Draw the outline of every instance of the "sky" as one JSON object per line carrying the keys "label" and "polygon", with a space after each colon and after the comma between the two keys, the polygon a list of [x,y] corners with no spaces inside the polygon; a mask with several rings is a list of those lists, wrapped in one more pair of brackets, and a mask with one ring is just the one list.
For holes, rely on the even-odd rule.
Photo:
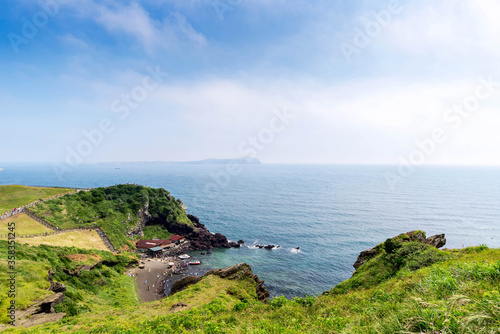
{"label": "sky", "polygon": [[349,1],[245,0],[4,0],[0,4],[0,162],[63,162],[67,164],[116,161],[183,161],[219,158],[255,157],[266,163],[402,164],[500,165],[500,112],[500,3],[496,0]]}

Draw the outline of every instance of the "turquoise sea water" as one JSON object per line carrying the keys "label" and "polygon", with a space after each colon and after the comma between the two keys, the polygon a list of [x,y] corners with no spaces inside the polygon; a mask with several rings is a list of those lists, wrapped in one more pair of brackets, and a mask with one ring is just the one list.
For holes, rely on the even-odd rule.
{"label": "turquoise sea water", "polygon": [[[280,165],[246,165],[235,175],[230,175],[226,165],[83,165],[59,179],[50,165],[32,164],[1,164],[0,184],[18,184],[52,186],[93,187],[114,185],[120,183],[136,183],[154,187],[163,187],[185,202],[189,212],[197,216],[213,232],[220,232],[233,241],[243,239],[247,243],[240,249],[218,250],[209,255],[192,254],[203,261],[204,268],[224,267],[241,262],[249,263],[257,275],[264,280],[272,295],[299,296],[319,294],[351,276],[354,262],[359,252],[400,233],[416,229],[426,230],[428,235],[446,233],[449,248],[483,244],[493,247],[500,247],[500,169],[481,167],[421,167],[392,190],[388,185],[383,174],[396,169],[391,166]],[[281,245],[280,249],[268,250],[252,248],[253,243]],[[299,253],[292,249],[298,246],[302,249]]]}

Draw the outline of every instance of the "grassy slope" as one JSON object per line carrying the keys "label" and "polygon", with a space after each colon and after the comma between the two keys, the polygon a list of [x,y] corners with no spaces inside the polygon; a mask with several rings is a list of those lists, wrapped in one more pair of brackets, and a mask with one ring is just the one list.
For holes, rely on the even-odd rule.
{"label": "grassy slope", "polygon": [[4,213],[6,210],[10,210],[14,208],[23,206],[29,204],[42,198],[42,199],[49,198],[55,195],[59,194],[63,194],[72,192],[75,190],[63,188],[45,188],[33,187],[18,185],[8,185],[6,186],[0,186],[0,213]]}
{"label": "grassy slope", "polygon": [[52,235],[28,238],[17,239],[17,242],[36,246],[40,244],[63,247],[74,247],[84,249],[93,249],[107,251],[108,249],[96,231],[92,230],[88,230],[84,231],[76,231]]}
{"label": "grassy slope", "polygon": [[178,202],[164,189],[156,189],[133,185],[119,185],[111,187],[94,189],[87,192],[83,192],[44,202],[32,208],[33,212],[55,226],[62,228],[69,228],[91,226],[95,224],[101,227],[116,247],[119,248],[125,245],[133,246],[126,234],[127,230],[134,227],[139,220],[137,213],[149,201],[149,212],[154,216],[161,216],[171,222],[176,222],[180,224],[193,225]]}
{"label": "grassy slope", "polygon": [[[66,319],[59,323],[33,328],[29,332],[64,332],[123,333],[171,333],[175,332],[244,333],[422,333],[498,333],[500,326],[500,250],[480,247],[449,251],[436,251],[437,256],[427,254],[428,249],[410,246],[415,252],[407,256],[397,271],[384,253],[359,268],[356,280],[361,284],[354,284],[348,280],[339,287],[322,296],[288,300],[282,297],[276,298],[266,305],[256,301],[248,282],[227,281],[212,277],[197,284],[178,294],[160,301],[135,307],[90,314],[84,316]],[[169,312],[171,306],[179,300],[189,305],[191,309],[173,314]],[[369,274],[379,276],[380,282],[373,281]],[[431,257],[438,262],[422,261]]]}
{"label": "grassy slope", "polygon": [[[33,303],[54,293],[47,290],[50,286],[47,280],[49,268],[57,269],[53,280],[64,283],[67,287],[63,304],[56,307],[57,311],[73,315],[82,314],[91,311],[103,312],[111,307],[133,305],[137,304],[135,293],[135,279],[122,274],[127,263],[132,260],[131,255],[124,256],[120,255],[116,256],[109,252],[93,250],[83,250],[72,247],[30,246],[17,243],[16,253],[16,301],[18,309],[24,309]],[[0,309],[5,310],[10,302],[7,293],[8,287],[5,283],[7,278],[7,242],[0,241],[0,300]],[[119,263],[113,267],[101,266],[89,272],[82,272],[79,277],[72,277],[63,272],[62,268],[73,270],[80,264],[92,264],[96,263],[101,259]],[[0,323],[6,323],[6,312],[0,312]],[[74,261],[66,256],[78,254],[77,258],[83,259],[83,261]],[[94,283],[97,282],[105,284],[101,286]]]}
{"label": "grassy slope", "polygon": [[144,232],[144,238],[142,238],[148,240],[151,239],[169,239],[172,234],[162,227],[157,225],[153,226],[146,226],[143,232]]}
{"label": "grassy slope", "polygon": [[0,235],[6,235],[10,232],[8,229],[9,223],[14,222],[15,224],[15,230],[16,236],[28,234],[42,234],[46,232],[52,232],[52,231],[23,213],[1,220],[0,221]]}

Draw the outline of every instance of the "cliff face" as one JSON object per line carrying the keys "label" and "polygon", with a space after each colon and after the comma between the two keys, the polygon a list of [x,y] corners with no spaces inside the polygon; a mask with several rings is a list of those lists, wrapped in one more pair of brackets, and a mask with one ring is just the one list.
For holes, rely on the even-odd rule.
{"label": "cliff face", "polygon": [[233,242],[228,242],[227,237],[219,233],[212,234],[199,220],[199,218],[193,215],[187,214],[187,216],[192,224],[190,225],[169,221],[169,219],[163,215],[153,216],[149,211],[149,200],[138,212],[139,221],[133,229],[128,231],[127,235],[132,238],[138,236],[143,236],[143,229],[149,224],[161,225],[171,233],[185,236],[190,242],[190,250],[208,250],[214,248],[229,248],[233,247],[238,248],[240,244]]}
{"label": "cliff face", "polygon": [[137,212],[137,216],[139,217],[139,220],[137,224],[133,228],[128,231],[127,232],[127,236],[133,239],[138,236],[144,236],[144,235],[143,231],[149,221],[153,220],[152,216],[149,212],[149,201],[147,201],[141,209]]}
{"label": "cliff face", "polygon": [[192,233],[188,235],[188,238],[191,242],[191,249],[196,250],[207,250],[213,248],[229,248],[233,247],[237,248],[240,247],[240,244],[233,242],[228,242],[227,238],[223,235],[219,233],[212,234],[204,225],[200,223],[199,219],[195,216],[188,214],[188,218],[193,222],[194,226]]}

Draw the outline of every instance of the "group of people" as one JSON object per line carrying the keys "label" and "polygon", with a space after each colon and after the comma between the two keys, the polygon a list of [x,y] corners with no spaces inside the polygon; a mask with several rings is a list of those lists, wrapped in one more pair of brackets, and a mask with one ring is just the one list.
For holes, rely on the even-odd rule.
{"label": "group of people", "polygon": [[20,207],[22,208],[15,208],[10,211],[9,213],[8,209],[0,218],[1,219],[7,218],[17,214],[21,212],[22,212],[25,207]]}

